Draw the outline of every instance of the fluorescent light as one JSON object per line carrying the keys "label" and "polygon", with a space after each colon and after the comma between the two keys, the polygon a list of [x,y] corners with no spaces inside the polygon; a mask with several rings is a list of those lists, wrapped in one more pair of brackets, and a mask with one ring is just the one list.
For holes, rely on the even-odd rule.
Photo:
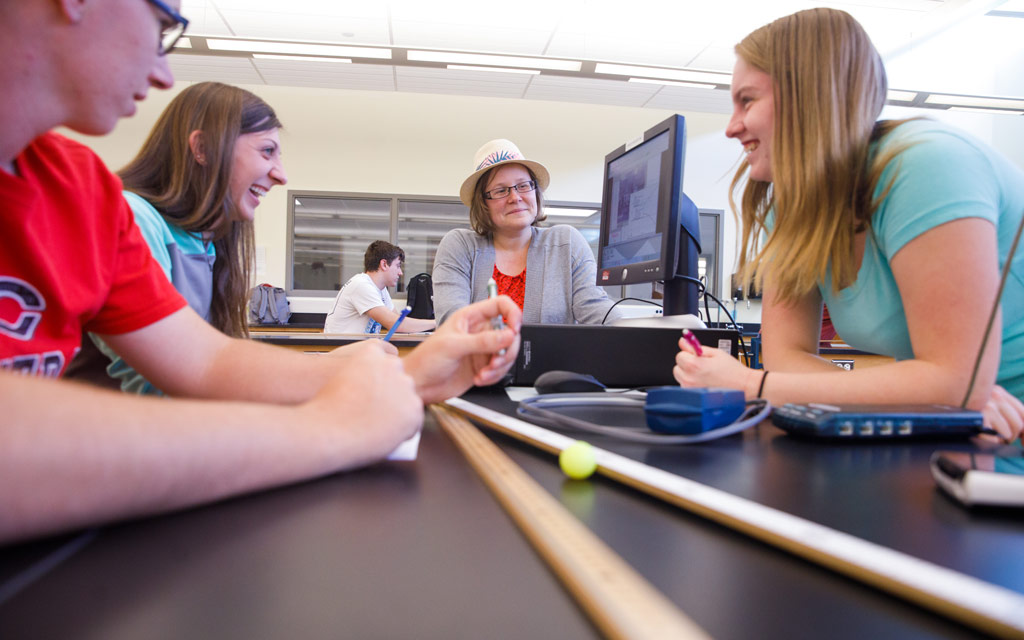
{"label": "fluorescent light", "polygon": [[683,82],[665,80],[642,78],[630,78],[629,82],[660,85],[702,89],[715,89],[717,85],[710,84]]}
{"label": "fluorescent light", "polygon": [[352,63],[351,59],[346,58],[328,57],[300,56],[267,54],[254,53],[252,57],[257,59],[276,60],[300,61],[319,62]]}
{"label": "fluorescent light", "polygon": [[578,217],[582,218],[589,217],[599,212],[599,210],[566,208],[543,206],[544,213],[548,215],[555,215],[565,217]]}
{"label": "fluorescent light", "polygon": [[541,71],[536,69],[524,69],[504,67],[490,67],[463,65],[450,64],[446,67],[451,70],[481,71],[529,74],[535,75],[541,73]]}
{"label": "fluorescent light", "polygon": [[176,43],[174,48],[177,49],[179,48],[190,49],[192,48],[190,39],[187,37],[181,37]]}
{"label": "fluorescent light", "polygon": [[992,114],[1015,115],[1024,115],[1024,111],[1018,111],[1002,109],[995,109],[976,107],[967,107],[953,106],[948,109],[948,111],[970,112]]}
{"label": "fluorescent light", "polygon": [[392,58],[391,50],[383,48],[361,47],[338,45],[310,44],[291,42],[247,40],[207,39],[207,47],[212,50],[239,51],[281,54],[291,54],[321,56],[365,58],[388,59]]}
{"label": "fluorescent light", "polygon": [[596,73],[633,76],[651,78],[658,78],[688,82],[724,84],[731,84],[731,74],[715,72],[637,66],[606,63],[597,63],[594,68]]}
{"label": "fluorescent light", "polygon": [[407,59],[411,61],[436,62],[458,64],[524,67],[529,68],[570,71],[579,71],[581,66],[579,61],[542,58],[479,54],[422,50],[408,50]]}
{"label": "fluorescent light", "polygon": [[912,102],[916,97],[918,92],[914,91],[888,90],[887,99],[893,101],[897,101]]}
{"label": "fluorescent light", "polygon": [[931,104],[970,107],[984,107],[993,108],[1024,109],[1024,99],[1017,99],[997,98],[978,96],[970,96],[939,94],[932,94],[924,101]]}

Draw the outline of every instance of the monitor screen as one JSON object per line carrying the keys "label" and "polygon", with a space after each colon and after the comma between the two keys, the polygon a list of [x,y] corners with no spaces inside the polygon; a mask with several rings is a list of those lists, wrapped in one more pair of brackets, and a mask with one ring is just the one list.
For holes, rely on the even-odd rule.
{"label": "monitor screen", "polygon": [[617,149],[606,156],[598,257],[597,284],[605,286],[664,281],[664,315],[697,314],[698,285],[685,277],[696,279],[698,275],[697,260],[700,250],[699,216],[696,207],[682,191],[686,131],[684,116],[676,115],[644,132],[643,138]]}

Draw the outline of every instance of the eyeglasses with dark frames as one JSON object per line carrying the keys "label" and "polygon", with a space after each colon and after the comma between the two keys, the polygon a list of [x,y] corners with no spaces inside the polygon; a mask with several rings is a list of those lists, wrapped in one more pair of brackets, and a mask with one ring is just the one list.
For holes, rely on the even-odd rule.
{"label": "eyeglasses with dark frames", "polygon": [[161,0],[146,0],[152,5],[156,7],[164,16],[160,21],[161,25],[161,37],[158,51],[159,55],[163,56],[171,52],[184,33],[189,23],[189,21]]}
{"label": "eyeglasses with dark frames", "polygon": [[513,189],[518,193],[527,193],[535,190],[538,183],[534,180],[530,180],[515,185],[511,187],[499,187],[483,193],[484,199],[501,199],[507,197]]}

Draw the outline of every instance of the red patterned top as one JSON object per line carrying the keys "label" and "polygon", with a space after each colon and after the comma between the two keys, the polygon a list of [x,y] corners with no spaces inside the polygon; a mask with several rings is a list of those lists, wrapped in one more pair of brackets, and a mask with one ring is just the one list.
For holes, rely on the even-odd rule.
{"label": "red patterned top", "polygon": [[524,308],[525,290],[525,279],[526,269],[516,276],[509,276],[499,271],[495,264],[492,276],[496,282],[499,295],[507,295],[518,305],[521,310]]}

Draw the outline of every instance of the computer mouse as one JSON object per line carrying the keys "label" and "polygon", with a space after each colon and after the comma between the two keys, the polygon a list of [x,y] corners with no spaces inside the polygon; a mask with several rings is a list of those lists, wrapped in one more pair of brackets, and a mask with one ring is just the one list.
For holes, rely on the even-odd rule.
{"label": "computer mouse", "polygon": [[538,394],[588,392],[605,391],[606,387],[594,377],[588,374],[559,370],[552,370],[541,374],[536,380],[534,386]]}

